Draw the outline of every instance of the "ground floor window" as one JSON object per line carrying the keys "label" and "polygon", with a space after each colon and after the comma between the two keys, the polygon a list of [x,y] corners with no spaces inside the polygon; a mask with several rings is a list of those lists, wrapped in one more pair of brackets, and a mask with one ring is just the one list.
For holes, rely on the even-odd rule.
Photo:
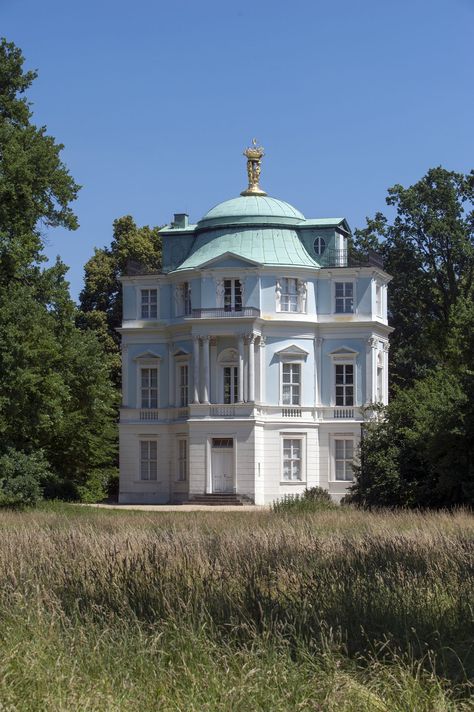
{"label": "ground floor window", "polygon": [[183,482],[187,480],[188,464],[188,444],[186,438],[179,438],[178,441],[178,458],[177,481]]}
{"label": "ground floor window", "polygon": [[353,481],[353,467],[354,447],[354,443],[353,439],[339,439],[335,439],[335,479],[338,481]]}
{"label": "ground floor window", "polygon": [[283,438],[283,481],[301,481],[303,477],[302,448],[302,438]]}
{"label": "ground floor window", "polygon": [[157,480],[157,440],[151,441],[140,441],[140,480]]}

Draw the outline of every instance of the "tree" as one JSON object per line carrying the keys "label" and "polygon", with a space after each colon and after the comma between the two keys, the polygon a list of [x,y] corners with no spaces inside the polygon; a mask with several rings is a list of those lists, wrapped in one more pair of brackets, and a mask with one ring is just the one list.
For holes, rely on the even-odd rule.
{"label": "tree", "polygon": [[30,122],[31,116],[30,104],[24,95],[36,77],[36,71],[23,72],[24,59],[21,52],[14,44],[2,39],[0,43],[0,280],[6,281],[24,276],[34,262],[42,260],[43,229],[50,227],[61,226],[74,230],[78,226],[77,219],[69,205],[76,198],[79,188],[60,159],[60,154],[63,146],[47,135],[45,126],[38,128]]}
{"label": "tree", "polygon": [[116,446],[116,395],[110,380],[111,361],[95,331],[76,328],[77,309],[71,299],[65,277],[68,268],[58,260],[53,267],[42,269],[44,229],[60,225],[73,230],[79,224],[69,205],[77,195],[78,188],[60,158],[62,146],[46,133],[46,127],[38,128],[32,124],[30,105],[24,95],[36,76],[36,72],[23,72],[23,55],[13,44],[2,40],[0,44],[0,435],[0,460],[5,466],[1,488],[12,496],[22,485],[17,479],[18,462],[44,463],[42,485],[48,495],[66,494],[72,496],[85,495],[91,484],[97,493],[97,470],[107,472],[114,462]]}
{"label": "tree", "polygon": [[391,340],[391,384],[396,387],[411,385],[416,378],[426,375],[442,361],[453,305],[472,294],[474,271],[474,172],[464,175],[438,167],[429,170],[421,180],[409,188],[396,185],[388,190],[387,204],[395,208],[396,216],[391,222],[381,213],[368,220],[366,228],[355,231],[355,246],[360,250],[376,249],[382,252],[386,270],[394,277],[389,287],[389,320],[395,330]]}
{"label": "tree", "polygon": [[79,322],[82,327],[95,329],[114,361],[114,381],[120,386],[120,358],[119,349],[120,337],[117,331],[122,321],[122,292],[119,277],[132,267],[142,272],[158,272],[161,268],[161,238],[158,228],[138,227],[131,216],[123,216],[113,222],[113,238],[109,248],[96,249],[93,256],[85,265],[85,284],[80,296],[80,307],[82,311]]}

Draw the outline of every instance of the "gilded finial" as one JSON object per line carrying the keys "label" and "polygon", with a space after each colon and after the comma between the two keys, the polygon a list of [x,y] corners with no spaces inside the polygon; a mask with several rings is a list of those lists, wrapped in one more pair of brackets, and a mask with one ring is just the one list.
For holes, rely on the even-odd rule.
{"label": "gilded finial", "polygon": [[247,148],[244,152],[243,155],[247,157],[247,169],[249,185],[247,189],[241,192],[242,196],[258,195],[263,196],[268,195],[259,187],[259,181],[261,170],[261,158],[265,155],[263,147],[257,145],[257,141],[254,137],[252,141],[252,146]]}

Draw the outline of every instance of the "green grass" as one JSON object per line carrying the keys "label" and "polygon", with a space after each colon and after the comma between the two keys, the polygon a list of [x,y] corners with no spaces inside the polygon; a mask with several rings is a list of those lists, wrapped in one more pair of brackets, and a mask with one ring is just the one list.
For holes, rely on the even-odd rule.
{"label": "green grass", "polygon": [[474,710],[470,697],[474,676],[473,621],[474,519],[470,514],[362,513],[348,508],[301,514],[262,512],[222,513],[142,513],[50,504],[34,512],[0,513],[0,712],[152,710],[174,711],[231,710],[417,711]]}

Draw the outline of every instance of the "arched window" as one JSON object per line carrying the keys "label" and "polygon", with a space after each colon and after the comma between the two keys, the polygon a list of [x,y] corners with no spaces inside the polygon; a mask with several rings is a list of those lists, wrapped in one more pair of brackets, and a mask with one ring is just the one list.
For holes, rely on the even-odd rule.
{"label": "arched window", "polygon": [[324,239],[324,238],[318,236],[318,237],[315,238],[313,247],[315,252],[318,256],[322,254],[324,251],[326,247],[326,243]]}

